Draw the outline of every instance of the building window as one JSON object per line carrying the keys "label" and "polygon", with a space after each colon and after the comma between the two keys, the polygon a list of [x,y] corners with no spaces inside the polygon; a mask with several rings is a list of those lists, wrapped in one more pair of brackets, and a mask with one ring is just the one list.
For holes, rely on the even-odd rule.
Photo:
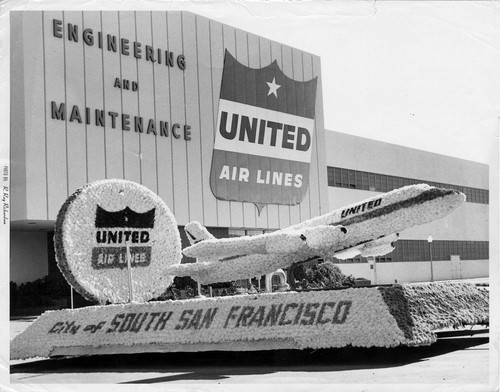
{"label": "building window", "polygon": [[465,194],[468,202],[485,204],[489,204],[489,191],[486,189],[481,189],[468,187],[457,185],[421,180],[405,178],[400,177],[341,168],[333,167],[327,167],[328,186],[363,190],[367,190],[375,192],[387,192],[404,186],[421,183],[426,183],[432,186],[441,187],[459,190]]}
{"label": "building window", "polygon": [[265,232],[262,230],[256,230],[252,229],[250,230],[246,230],[246,235],[249,236],[254,236],[263,234]]}
{"label": "building window", "polygon": [[230,238],[246,236],[253,236],[260,235],[266,232],[267,233],[275,231],[273,230],[268,230],[250,229],[244,230],[246,229],[228,229],[228,237]]}
{"label": "building window", "polygon": [[229,238],[245,236],[245,230],[241,229],[228,229],[228,236]]}

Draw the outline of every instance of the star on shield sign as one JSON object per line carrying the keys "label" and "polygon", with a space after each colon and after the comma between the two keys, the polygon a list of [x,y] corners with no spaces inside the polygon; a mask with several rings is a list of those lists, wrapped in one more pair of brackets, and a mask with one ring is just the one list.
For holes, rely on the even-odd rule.
{"label": "star on shield sign", "polygon": [[269,87],[268,96],[272,94],[274,94],[277,99],[277,90],[282,86],[277,84],[276,85],[275,76],[272,81],[273,82],[265,82],[267,83]]}

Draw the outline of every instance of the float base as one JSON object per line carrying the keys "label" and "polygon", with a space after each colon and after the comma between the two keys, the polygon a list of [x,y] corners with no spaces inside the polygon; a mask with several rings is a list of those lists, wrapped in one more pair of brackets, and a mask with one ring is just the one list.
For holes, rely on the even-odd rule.
{"label": "float base", "polygon": [[245,351],[289,349],[311,349],[345,347],[385,347],[429,345],[436,341],[436,331],[446,328],[488,324],[488,289],[468,283],[423,283],[405,285],[302,292],[284,292],[184,300],[100,306],[46,312],[11,341],[11,359],[41,357],[117,354],[156,352]]}

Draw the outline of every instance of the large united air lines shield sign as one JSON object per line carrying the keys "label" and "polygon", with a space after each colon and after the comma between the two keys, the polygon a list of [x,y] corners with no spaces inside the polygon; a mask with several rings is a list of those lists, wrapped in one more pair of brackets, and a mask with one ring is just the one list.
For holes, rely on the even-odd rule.
{"label": "large united air lines shield sign", "polygon": [[309,171],[313,145],[317,78],[302,82],[291,79],[284,74],[275,61],[267,67],[255,69],[242,65],[226,50],[225,55],[215,140],[212,162],[210,182],[213,193],[217,199],[254,203],[259,207],[269,204],[296,205],[303,200],[309,185]]}

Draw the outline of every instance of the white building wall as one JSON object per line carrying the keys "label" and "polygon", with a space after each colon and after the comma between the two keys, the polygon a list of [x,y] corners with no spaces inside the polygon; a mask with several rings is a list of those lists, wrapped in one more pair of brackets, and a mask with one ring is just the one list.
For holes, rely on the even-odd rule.
{"label": "white building wall", "polygon": [[[430,261],[420,261],[418,262],[406,262],[376,263],[375,268],[376,272],[376,276],[368,263],[337,264],[343,273],[347,275],[351,275],[357,278],[364,278],[370,280],[372,284],[387,284],[417,282],[427,282],[431,281],[431,265]],[[481,278],[489,276],[489,260],[461,260],[454,266],[451,260],[433,261],[433,281],[477,278]]]}
{"label": "white building wall", "polygon": [[390,175],[466,186],[483,189],[489,189],[489,171],[487,165],[401,146],[355,136],[333,131],[325,130],[326,147],[326,165]]}
{"label": "white building wall", "polygon": [[[11,216],[14,223],[30,220],[53,221],[65,199],[78,188],[89,182],[106,178],[123,178],[144,184],[159,195],[171,209],[181,226],[195,219],[207,226],[275,229],[288,226],[321,214],[327,211],[324,134],[321,81],[321,66],[319,57],[188,12],[103,11],[20,11],[11,13],[12,45],[12,98],[11,123],[13,196]],[[226,48],[246,67],[263,68],[276,61],[286,76],[301,81],[318,77],[315,125],[312,152],[309,189],[300,205],[267,205],[260,215],[254,204],[216,199],[209,186],[209,179],[223,70],[224,52]],[[151,134],[134,132],[133,116],[143,117],[146,130],[149,119],[181,124],[180,133],[184,124],[191,126],[191,140],[177,139]],[[146,45],[186,56],[185,70],[143,60]],[[119,53],[121,38],[129,40],[130,54],[136,41],[142,44],[142,60]],[[92,28],[96,41],[98,32],[102,32],[104,39],[103,47],[85,45],[82,38],[82,30]],[[66,104],[67,116],[65,121],[51,117],[52,101],[57,105]],[[131,91],[114,87],[115,78],[138,82],[138,91]],[[107,34],[117,37],[118,53],[105,49]],[[93,114],[96,109],[106,111],[105,126],[97,125]],[[68,121],[73,105],[78,106],[84,121]],[[130,115],[130,131],[121,131],[121,114]],[[68,39],[68,24],[78,27],[78,41]],[[62,22],[63,38],[54,36],[54,20]],[[107,112],[119,113],[115,128]],[[85,107],[90,109],[90,121],[85,121]]]}
{"label": "white building wall", "polygon": [[[29,229],[52,230],[59,209],[70,194],[87,183],[107,178],[123,178],[143,184],[159,195],[172,211],[179,225],[196,220],[209,227],[257,229],[276,229],[298,223],[328,211],[320,57],[188,12],[136,11],[16,11],[11,13],[11,152],[12,159],[11,258],[12,278],[24,281],[40,278],[47,273],[46,243],[42,241],[47,232],[23,231]],[[242,64],[251,68],[265,68],[275,61],[286,76],[298,81],[318,78],[315,107],[316,111],[312,144],[309,187],[301,203],[293,206],[272,204],[265,206],[260,214],[253,203],[216,199],[210,187],[210,173],[222,79],[225,49]],[[165,61],[148,62],[144,60],[146,46],[174,53],[174,62],[178,55],[185,55],[186,68],[166,66]],[[163,120],[180,124],[180,139],[161,136],[158,123]],[[66,104],[66,120],[55,119],[52,113],[52,101],[57,105]],[[115,87],[116,78],[139,83],[137,91]],[[82,35],[83,29],[93,29],[94,45],[85,45]],[[144,132],[134,132],[133,116],[144,118]],[[130,131],[121,131],[121,114],[130,115]],[[142,44],[142,61],[133,56],[133,41]],[[107,35],[116,37],[117,52],[107,49]],[[73,105],[77,107],[84,121],[70,121]],[[105,110],[105,125],[97,124],[95,110]],[[146,131],[149,118],[157,123],[156,136]],[[121,38],[129,41],[129,55],[121,54]],[[183,124],[191,126],[191,140],[185,140],[182,129]],[[76,38],[69,39],[69,25],[77,27]],[[119,114],[114,123],[108,116],[110,112]],[[55,32],[59,21],[62,29],[60,38]],[[102,33],[103,41],[98,45],[98,33]]]}

